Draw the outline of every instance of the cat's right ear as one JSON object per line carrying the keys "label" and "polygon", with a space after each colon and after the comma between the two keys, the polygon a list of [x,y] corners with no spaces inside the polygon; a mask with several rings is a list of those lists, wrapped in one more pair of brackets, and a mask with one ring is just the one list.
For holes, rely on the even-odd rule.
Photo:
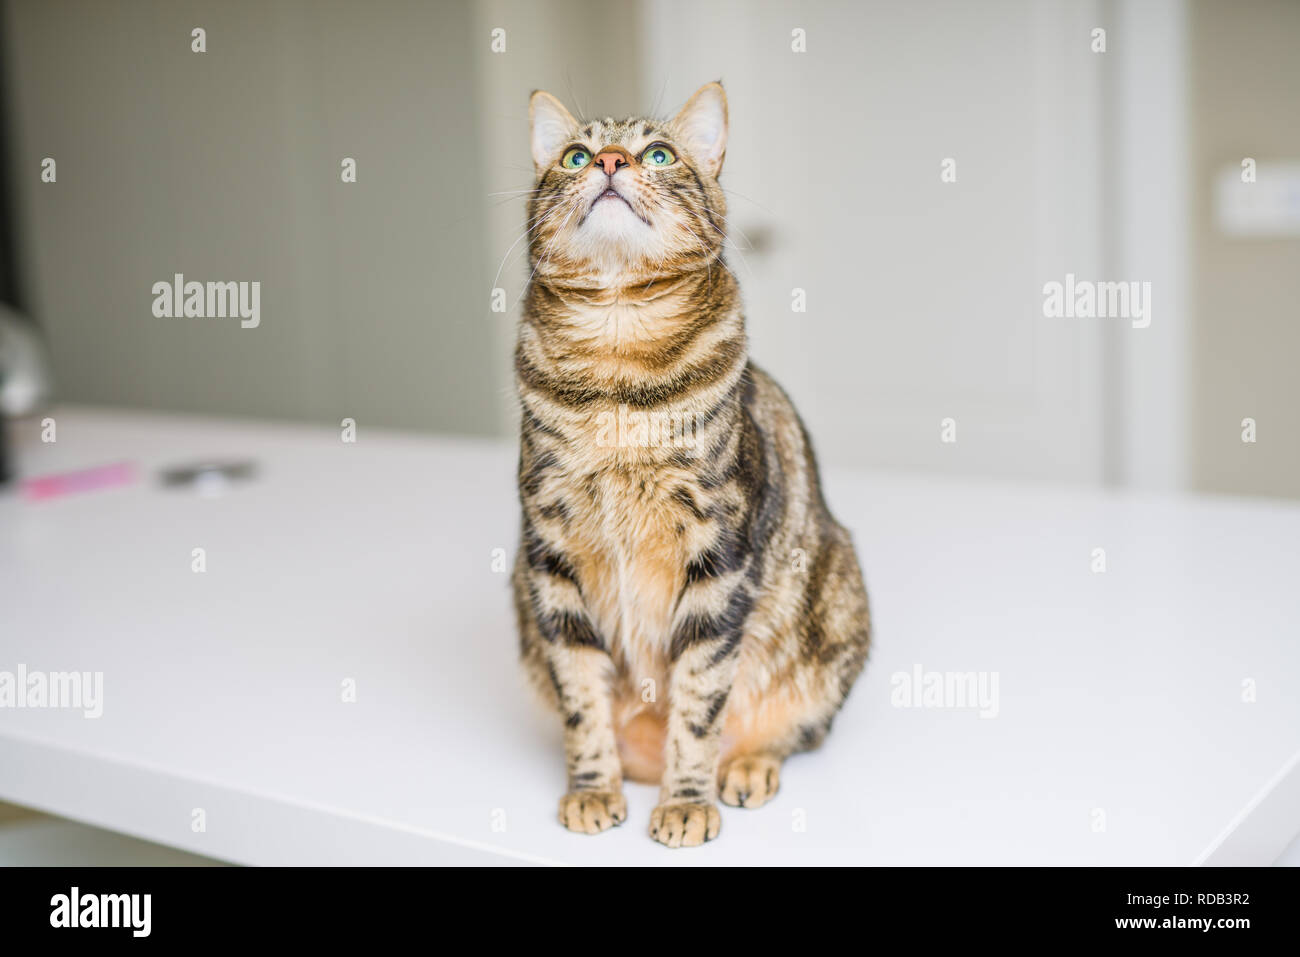
{"label": "cat's right ear", "polygon": [[570,141],[578,123],[557,98],[538,89],[532,93],[529,106],[532,157],[536,168],[539,172],[554,162],[562,148]]}

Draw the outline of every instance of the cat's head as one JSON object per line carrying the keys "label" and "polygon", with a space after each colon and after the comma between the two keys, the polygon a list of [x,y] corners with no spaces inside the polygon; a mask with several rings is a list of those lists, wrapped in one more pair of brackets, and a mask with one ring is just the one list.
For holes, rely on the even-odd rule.
{"label": "cat's head", "polygon": [[631,281],[676,275],[708,266],[720,253],[724,239],[726,203],[717,181],[725,155],[728,105],[720,83],[710,83],[700,88],[671,120],[637,118],[579,121],[551,94],[535,91],[530,101],[531,149],[536,172],[535,191],[529,207],[530,249],[534,275],[543,278],[612,280],[620,277]]}

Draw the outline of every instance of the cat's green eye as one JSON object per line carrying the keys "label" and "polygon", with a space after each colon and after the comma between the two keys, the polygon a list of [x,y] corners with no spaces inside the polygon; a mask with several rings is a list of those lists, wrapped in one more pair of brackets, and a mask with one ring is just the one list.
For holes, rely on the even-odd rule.
{"label": "cat's green eye", "polygon": [[561,164],[564,168],[571,169],[580,169],[586,166],[591,162],[592,156],[589,150],[582,147],[574,147],[567,150],[562,159]]}
{"label": "cat's green eye", "polygon": [[643,152],[641,159],[643,164],[654,167],[670,166],[676,159],[674,152],[664,144],[654,144]]}

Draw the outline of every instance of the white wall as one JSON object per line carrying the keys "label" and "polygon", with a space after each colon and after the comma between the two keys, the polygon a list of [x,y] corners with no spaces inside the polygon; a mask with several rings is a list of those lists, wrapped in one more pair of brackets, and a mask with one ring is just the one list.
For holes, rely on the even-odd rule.
{"label": "white wall", "polygon": [[[779,376],[802,409],[824,460],[1095,482],[1103,479],[1102,364],[1099,322],[1044,319],[1042,285],[1069,272],[1098,278],[1100,239],[1098,59],[1088,48],[1094,5],[1030,2],[757,3],[657,0],[646,4],[647,84],[674,105],[704,80],[721,77],[730,94],[732,129],[723,181],[738,231],[767,238],[765,250],[731,257],[748,305],[755,359]],[[808,313],[791,313],[791,289],[807,289]],[[948,156],[957,161],[957,183],[941,183],[940,164]],[[940,442],[940,420],[957,420],[957,443]],[[791,30],[806,30],[807,53],[791,52]]]}

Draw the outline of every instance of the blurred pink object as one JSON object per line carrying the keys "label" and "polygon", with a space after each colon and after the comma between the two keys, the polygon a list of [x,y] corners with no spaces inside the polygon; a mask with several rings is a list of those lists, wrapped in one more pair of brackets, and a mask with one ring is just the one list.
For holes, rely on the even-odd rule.
{"label": "blurred pink object", "polygon": [[130,463],[122,462],[92,468],[26,479],[22,483],[23,496],[30,501],[44,500],[75,493],[99,490],[128,484],[135,480],[135,467]]}

